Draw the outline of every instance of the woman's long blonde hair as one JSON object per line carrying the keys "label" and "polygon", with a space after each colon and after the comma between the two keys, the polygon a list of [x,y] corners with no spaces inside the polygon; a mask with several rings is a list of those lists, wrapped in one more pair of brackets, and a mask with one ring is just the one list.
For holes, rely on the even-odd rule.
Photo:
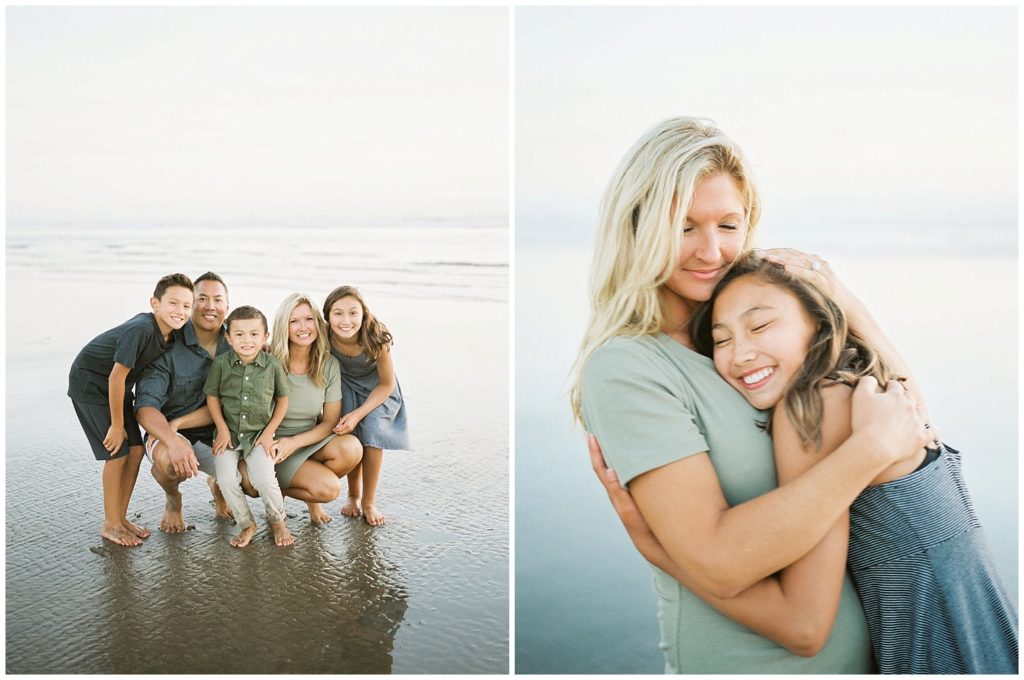
{"label": "woman's long blonde hair", "polygon": [[[821,447],[821,426],[824,408],[820,390],[829,384],[838,383],[855,386],[861,377],[874,376],[882,386],[892,379],[901,381],[879,352],[850,328],[841,308],[819,288],[787,271],[783,265],[774,263],[752,251],[739,258],[716,286],[709,300],[701,305],[690,318],[689,331],[697,352],[713,358],[714,343],[711,332],[713,309],[716,300],[731,283],[744,276],[752,276],[763,282],[786,289],[797,299],[816,327],[802,366],[783,398],[789,419],[798,434],[804,448],[816,450]],[[764,428],[771,434],[772,413],[770,412]]]}
{"label": "woman's long blonde hair", "polygon": [[289,343],[289,328],[290,318],[296,308],[303,304],[308,305],[315,320],[317,337],[311,349],[309,366],[307,374],[311,381],[320,388],[326,384],[325,367],[330,353],[326,324],[318,309],[308,296],[293,292],[280,303],[275,316],[271,344],[272,354],[280,360],[287,372],[290,358]]}
{"label": "woman's long blonde hair", "polygon": [[684,224],[696,186],[705,178],[721,172],[729,174],[738,184],[744,203],[747,233],[744,249],[748,248],[761,211],[759,195],[741,149],[708,119],[675,117],[658,124],[645,133],[626,154],[613,175],[602,201],[590,276],[590,320],[572,371],[571,405],[576,419],[582,421],[581,388],[585,364],[593,352],[610,338],[617,335],[636,336],[654,333],[662,328],[664,319],[659,289],[669,278],[678,261]]}

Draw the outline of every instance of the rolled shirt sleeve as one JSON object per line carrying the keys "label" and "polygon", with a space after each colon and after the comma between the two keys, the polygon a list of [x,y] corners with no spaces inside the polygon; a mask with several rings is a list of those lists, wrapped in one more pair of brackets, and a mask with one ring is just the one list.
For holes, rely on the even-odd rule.
{"label": "rolled shirt sleeve", "polygon": [[136,411],[142,407],[151,407],[162,410],[168,399],[173,381],[170,354],[164,354],[148,366],[144,370],[135,388],[136,393],[134,407]]}
{"label": "rolled shirt sleeve", "polygon": [[641,338],[613,338],[594,353],[587,362],[582,385],[583,414],[586,427],[598,440],[607,464],[616,471],[623,487],[640,474],[709,449],[706,438],[699,428],[694,413],[694,405],[678,369],[657,351],[656,345]]}

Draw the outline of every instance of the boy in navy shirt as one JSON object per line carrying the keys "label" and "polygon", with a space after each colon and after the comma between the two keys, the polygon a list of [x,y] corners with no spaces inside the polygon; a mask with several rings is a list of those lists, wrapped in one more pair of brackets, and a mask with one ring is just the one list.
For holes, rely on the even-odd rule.
{"label": "boy in navy shirt", "polygon": [[133,414],[131,390],[143,368],[173,345],[172,331],[181,328],[188,319],[193,302],[193,284],[187,276],[177,273],[163,277],[157,284],[150,302],[152,312],[139,314],[120,325],[97,336],[80,351],[70,369],[68,393],[96,459],[105,461],[102,478],[104,507],[104,522],[100,536],[120,545],[137,546],[150,535],[149,531],[129,521],[125,516],[144,452],[141,434]]}

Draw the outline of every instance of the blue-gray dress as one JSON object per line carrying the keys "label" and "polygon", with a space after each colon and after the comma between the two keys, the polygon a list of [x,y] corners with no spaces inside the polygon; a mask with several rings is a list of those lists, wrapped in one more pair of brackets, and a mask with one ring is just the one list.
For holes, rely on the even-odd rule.
{"label": "blue-gray dress", "polygon": [[869,631],[880,673],[923,674],[1018,673],[1018,618],[1016,609],[1001,580],[962,477],[960,452],[944,445],[937,459],[907,476],[863,491],[851,507],[849,567],[865,611]]}
{"label": "blue-gray dress", "polygon": [[[387,450],[406,450],[410,448],[408,433],[407,415],[400,387],[396,378],[395,388],[387,399],[363,418],[353,432],[363,445]],[[332,355],[339,361],[341,368],[342,414],[346,414],[357,408],[365,402],[370,393],[380,382],[376,362],[368,357],[365,352],[355,357],[346,356],[332,347]]]}

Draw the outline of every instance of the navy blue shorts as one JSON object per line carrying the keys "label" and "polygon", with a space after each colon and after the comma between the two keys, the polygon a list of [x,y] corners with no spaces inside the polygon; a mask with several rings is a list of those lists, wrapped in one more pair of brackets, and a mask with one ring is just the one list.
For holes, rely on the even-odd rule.
{"label": "navy blue shorts", "polygon": [[109,406],[105,404],[82,403],[72,400],[74,408],[84,432],[94,454],[96,460],[106,461],[127,455],[130,446],[143,446],[143,441],[140,429],[135,419],[131,403],[127,400],[124,408],[124,426],[127,434],[127,438],[118,451],[112,454],[103,445],[103,441],[111,425]]}

